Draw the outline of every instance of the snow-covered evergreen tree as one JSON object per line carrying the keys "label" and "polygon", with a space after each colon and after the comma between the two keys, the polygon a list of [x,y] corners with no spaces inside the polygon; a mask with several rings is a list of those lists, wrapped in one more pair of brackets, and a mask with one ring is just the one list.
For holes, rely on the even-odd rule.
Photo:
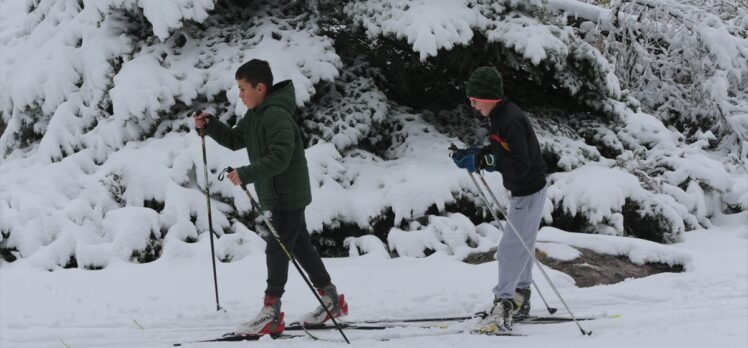
{"label": "snow-covered evergreen tree", "polygon": [[[232,125],[245,113],[233,78],[235,68],[252,57],[269,60],[277,81],[292,79],[305,133],[314,200],[306,215],[315,240],[330,255],[366,253],[421,256],[436,252],[463,257],[470,251],[485,251],[496,242],[497,232],[468,177],[450,163],[447,146],[483,142],[486,122],[468,110],[462,85],[474,67],[496,65],[504,75],[507,95],[530,114],[552,173],[544,223],[572,231],[632,236],[668,243],[679,241],[684,231],[711,224],[711,219],[727,211],[748,210],[748,12],[742,0],[715,1],[435,0],[268,1],[146,0],[2,0],[0,23],[0,249],[5,259],[28,258],[41,267],[103,268],[114,258],[142,262],[180,253],[180,245],[208,237],[200,141],[186,112],[202,107]],[[209,139],[208,153],[214,229],[218,232],[218,255],[226,262],[263,249],[262,230],[242,190],[215,178],[221,168],[246,164],[246,154],[227,150]],[[508,201],[497,173],[486,177],[506,205]]]}

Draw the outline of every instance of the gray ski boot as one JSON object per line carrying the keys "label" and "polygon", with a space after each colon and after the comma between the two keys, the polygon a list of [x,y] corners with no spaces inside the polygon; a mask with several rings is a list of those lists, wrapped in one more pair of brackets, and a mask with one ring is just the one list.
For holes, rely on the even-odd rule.
{"label": "gray ski boot", "polygon": [[514,295],[514,303],[517,309],[513,316],[513,320],[521,320],[525,319],[529,317],[530,307],[530,302],[531,292],[530,288],[521,289],[517,288]]}
{"label": "gray ski boot", "polygon": [[496,320],[497,327],[499,331],[511,331],[513,323],[513,315],[517,308],[515,304],[513,299],[502,299],[496,298],[494,301],[494,306],[489,314]]}

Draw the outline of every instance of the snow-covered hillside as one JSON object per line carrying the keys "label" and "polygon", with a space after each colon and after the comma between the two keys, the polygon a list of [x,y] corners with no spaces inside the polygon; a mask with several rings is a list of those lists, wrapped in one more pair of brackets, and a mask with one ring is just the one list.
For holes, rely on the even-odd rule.
{"label": "snow-covered hillside", "polygon": [[[668,243],[681,241],[684,231],[711,226],[714,214],[748,209],[748,177],[745,170],[745,101],[748,48],[745,9],[711,15],[689,2],[659,6],[640,0],[647,15],[664,12],[693,28],[690,18],[705,18],[695,35],[676,30],[664,38],[682,43],[684,35],[702,51],[676,47],[665,57],[644,45],[622,46],[621,36],[633,30],[648,43],[663,32],[630,22],[633,5],[613,2],[604,6],[571,1],[376,1],[347,1],[342,9],[326,2],[276,4],[272,2],[3,1],[0,70],[2,123],[0,181],[0,249],[6,260],[24,258],[43,268],[73,267],[102,268],[114,259],[146,262],[159,258],[166,243],[191,243],[208,228],[198,136],[184,116],[192,107],[206,108],[231,124],[246,111],[238,100],[232,71],[249,58],[269,59],[277,80],[292,79],[306,132],[314,198],[306,217],[319,245],[332,245],[332,254],[346,253],[345,238],[375,233],[391,254],[416,255],[435,248],[424,236],[440,228],[442,216],[465,214],[471,218],[465,234],[489,219],[466,175],[452,166],[446,154],[447,145],[483,142],[484,124],[465,108],[461,83],[474,65],[498,65],[507,78],[507,93],[533,116],[552,174],[544,223],[568,230],[631,236]],[[211,176],[215,228],[220,236],[256,230],[250,207],[240,190]],[[677,73],[686,69],[693,84],[670,83],[667,92],[681,95],[675,105],[661,106],[662,88],[637,79],[641,74],[624,74],[621,53],[637,57],[648,77],[654,60],[666,58]],[[208,140],[209,168],[213,175],[228,165],[239,166],[247,162],[242,152],[233,153]],[[710,92],[698,96],[725,113],[724,122],[702,119],[687,102],[708,106],[683,95],[687,87]],[[408,95],[416,101],[430,93],[443,100],[456,100],[449,110],[408,106]],[[223,239],[227,261],[241,258],[245,237]],[[676,59],[679,51],[718,63],[703,71]],[[497,52],[454,65],[448,61],[482,45]],[[398,90],[397,86],[427,77],[435,88]],[[380,64],[381,54],[405,69],[396,77]],[[505,200],[499,175],[488,174],[489,181]],[[560,97],[573,101],[567,108],[553,101]],[[428,75],[441,68],[461,73]]]}

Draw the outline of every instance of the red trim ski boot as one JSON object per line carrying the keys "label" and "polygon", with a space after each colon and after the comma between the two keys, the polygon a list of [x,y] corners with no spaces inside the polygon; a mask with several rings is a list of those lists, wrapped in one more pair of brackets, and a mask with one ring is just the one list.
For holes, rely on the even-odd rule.
{"label": "red trim ski boot", "polygon": [[242,336],[260,336],[268,334],[275,335],[282,333],[285,329],[284,317],[284,313],[280,311],[281,306],[281,302],[280,298],[271,296],[265,296],[264,301],[264,305],[259,314],[251,321],[242,324],[233,332],[237,335]]}

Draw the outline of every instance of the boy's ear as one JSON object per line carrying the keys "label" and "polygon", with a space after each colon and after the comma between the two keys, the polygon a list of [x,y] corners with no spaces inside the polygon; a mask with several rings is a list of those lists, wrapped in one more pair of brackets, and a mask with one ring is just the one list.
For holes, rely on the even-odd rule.
{"label": "boy's ear", "polygon": [[267,91],[267,87],[264,83],[260,82],[259,84],[258,82],[256,89],[257,87],[258,92],[262,93],[266,93]]}

